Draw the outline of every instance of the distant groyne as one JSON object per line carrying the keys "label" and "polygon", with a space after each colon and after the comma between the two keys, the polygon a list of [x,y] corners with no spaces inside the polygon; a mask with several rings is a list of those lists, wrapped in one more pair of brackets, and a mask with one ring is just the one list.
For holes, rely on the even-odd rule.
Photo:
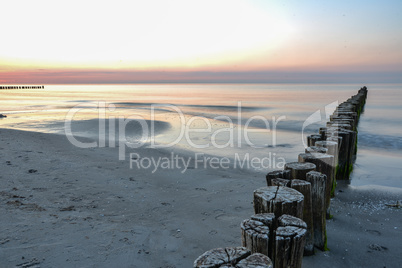
{"label": "distant groyne", "polygon": [[15,86],[0,86],[0,89],[7,89],[5,90],[10,89],[44,89],[44,85],[38,85],[40,86],[34,85],[36,86],[27,85],[21,86],[17,86],[13,85]]}

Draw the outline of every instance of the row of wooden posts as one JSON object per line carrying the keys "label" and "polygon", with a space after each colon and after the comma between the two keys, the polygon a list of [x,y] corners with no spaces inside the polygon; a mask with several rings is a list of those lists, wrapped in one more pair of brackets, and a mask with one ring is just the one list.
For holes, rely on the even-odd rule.
{"label": "row of wooden posts", "polygon": [[254,191],[254,210],[255,214],[241,223],[242,241],[242,247],[217,248],[206,252],[197,258],[194,263],[194,267],[273,267],[277,268],[292,267],[301,267],[303,255],[314,255],[314,249],[327,250],[326,219],[330,216],[329,211],[331,197],[335,197],[336,180],[348,179],[353,166],[356,153],[357,133],[357,125],[367,97],[367,88],[363,87],[353,96],[338,106],[325,127],[319,129],[319,133],[308,137],[308,145],[304,153],[298,154],[298,162],[286,163],[284,170],[270,171],[266,176],[267,187],[263,187]]}
{"label": "row of wooden posts", "polygon": [[0,89],[44,89],[44,85],[40,85],[42,86],[0,86]]}

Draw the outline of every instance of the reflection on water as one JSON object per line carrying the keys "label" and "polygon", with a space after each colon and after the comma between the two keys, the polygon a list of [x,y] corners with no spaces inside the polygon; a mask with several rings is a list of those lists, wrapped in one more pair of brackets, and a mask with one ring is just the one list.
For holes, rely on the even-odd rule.
{"label": "reflection on water", "polygon": [[[177,148],[214,155],[233,158],[235,154],[263,157],[272,152],[278,157],[283,157],[288,161],[297,161],[297,155],[304,151],[301,132],[304,120],[314,112],[336,101],[342,102],[355,93],[363,85],[235,84],[148,84],[144,85],[67,85],[47,86],[43,89],[5,90],[0,91],[0,113],[7,114],[7,119],[0,120],[1,127],[64,134],[65,130],[64,125],[66,118],[72,119],[72,131],[75,136],[96,139],[119,136],[120,125],[128,118],[139,120],[147,123],[147,131],[151,133],[150,122],[154,122],[152,142],[162,145],[173,144]],[[389,166],[385,163],[395,163],[401,160],[402,134],[402,105],[400,101],[402,97],[401,85],[368,85],[369,91],[367,103],[359,127],[359,145],[362,149],[357,158],[355,173],[352,177],[352,185],[365,185],[380,170],[386,173],[385,178],[377,179],[377,184],[401,187],[400,179],[393,175],[402,173],[397,164]],[[138,130],[140,124],[127,122],[124,126],[124,135],[131,140],[141,139],[142,132]],[[325,117],[322,122],[308,127],[307,134],[316,132],[319,127],[325,124]],[[105,135],[99,135],[99,118],[105,121],[104,129]],[[388,157],[377,157],[378,152]],[[268,170],[259,170],[262,174]]]}

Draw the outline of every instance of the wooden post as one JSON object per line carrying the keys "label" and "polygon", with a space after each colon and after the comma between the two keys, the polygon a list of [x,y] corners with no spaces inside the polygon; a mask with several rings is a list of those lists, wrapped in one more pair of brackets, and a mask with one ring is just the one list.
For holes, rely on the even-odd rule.
{"label": "wooden post", "polygon": [[333,156],[334,158],[334,166],[336,166],[336,160],[338,157],[338,143],[334,141],[331,141],[328,140],[324,141],[318,141],[316,144],[316,146],[320,148],[324,148],[328,150],[327,151],[326,153]]}
{"label": "wooden post", "polygon": [[321,139],[321,135],[317,135],[316,134],[308,136],[307,137],[307,145],[310,146],[314,146],[316,141],[322,140]]}
{"label": "wooden post", "polygon": [[288,187],[278,186],[269,186],[260,188],[254,191],[254,210],[255,214],[264,213],[274,213],[276,217],[286,214],[294,216],[302,219],[303,213],[303,204],[304,196],[299,192],[295,190]]}
{"label": "wooden post", "polygon": [[285,186],[290,187],[290,180],[278,178],[275,178],[271,180],[271,184],[267,186]]}
{"label": "wooden post", "polygon": [[194,268],[204,268],[235,267],[239,268],[254,267],[263,267],[272,268],[272,262],[268,257],[261,254],[253,254],[252,256],[250,251],[243,247],[229,247],[225,248],[218,248],[210,250],[204,253],[200,256],[194,261]]}
{"label": "wooden post", "polygon": [[330,116],[330,119],[333,118],[344,116],[349,117],[347,118],[352,118],[353,120],[353,121],[357,122],[358,120],[358,114],[355,112],[348,111],[336,110],[332,116]]}
{"label": "wooden post", "polygon": [[286,170],[290,170],[290,179],[298,179],[305,180],[306,176],[307,173],[316,169],[316,165],[312,163],[305,163],[293,162],[289,162],[291,163],[286,163],[284,169]]}
{"label": "wooden post", "polygon": [[238,262],[241,260],[246,258],[251,255],[250,251],[243,247],[235,247],[233,248],[218,248],[208,251],[204,253],[195,260],[194,265],[195,268],[202,267],[212,267],[210,268],[220,267],[226,264],[230,264]]}
{"label": "wooden post", "polygon": [[321,172],[312,171],[308,173],[307,172],[307,176],[306,180],[311,183],[312,201],[313,220],[314,232],[314,245],[321,250],[326,250],[326,219],[325,198],[326,180],[326,176],[320,173]]}
{"label": "wooden post", "polygon": [[331,121],[329,122],[327,122],[327,127],[329,128],[333,127],[331,128],[344,129],[351,130],[353,129],[352,125],[344,123],[340,123]]}
{"label": "wooden post", "polygon": [[266,176],[266,177],[267,186],[272,186],[271,181],[272,179],[279,178],[286,179],[290,179],[290,171],[288,170],[274,170],[276,171],[269,172]]}
{"label": "wooden post", "polygon": [[321,136],[321,140],[325,140],[327,139],[326,135],[327,129],[326,127],[320,127],[319,129],[319,133]]}
{"label": "wooden post", "polygon": [[338,131],[337,130],[333,131],[331,129],[331,137],[341,137],[342,141],[338,152],[338,164],[336,168],[336,179],[339,180],[344,180],[349,178],[349,169],[350,171],[349,162],[349,146],[351,138],[350,137],[350,133],[342,130]]}
{"label": "wooden post", "polygon": [[326,175],[325,201],[325,208],[328,209],[330,204],[331,193],[333,189],[335,182],[334,176],[335,176],[334,158],[332,155],[316,153],[310,154],[302,153],[304,154],[299,154],[298,158],[299,162],[305,162],[314,163],[316,166],[316,171],[320,172]]}
{"label": "wooden post", "polygon": [[[265,213],[261,214],[256,214],[251,217],[251,220],[245,220],[242,224],[242,236],[243,246],[247,246],[247,249],[256,248],[264,253],[268,252],[268,257],[270,257],[274,263],[274,267],[282,268],[287,267],[301,267],[307,227],[306,223],[301,219],[285,214],[279,217],[275,217],[274,213]],[[263,230],[263,237],[267,239],[258,242],[255,238],[261,234],[261,230]],[[257,243],[262,246],[255,247],[253,243]],[[265,237],[269,229],[269,239]],[[268,251],[266,247],[268,244]],[[244,232],[245,229],[248,233]]]}
{"label": "wooden post", "polygon": [[[333,133],[328,133],[329,136],[328,136],[326,141],[329,141],[337,143],[336,153],[335,153],[330,149],[332,148],[326,148],[331,150],[328,152],[330,153],[326,152],[329,154],[334,155],[335,164],[335,168],[338,164],[339,154],[341,148],[342,142],[342,137],[338,136],[337,135],[333,136]],[[326,146],[327,145],[323,143],[322,146]],[[322,143],[318,143],[319,146]]]}
{"label": "wooden post", "polygon": [[308,256],[314,254],[314,239],[313,224],[312,201],[311,187],[311,183],[303,180],[292,180],[290,187],[294,189],[303,194],[304,198],[303,215],[303,220],[307,226],[306,240],[304,250],[304,255]]}
{"label": "wooden post", "polygon": [[261,253],[265,255],[269,256],[269,246],[270,228],[262,222],[250,219],[246,219],[241,223],[242,241],[242,246],[245,247],[253,253]]}
{"label": "wooden post", "polygon": [[353,164],[357,150],[356,145],[357,147],[357,132],[352,130],[343,130],[350,134],[350,138],[349,151],[348,149],[349,155],[348,157],[350,164]]}
{"label": "wooden post", "polygon": [[306,229],[306,224],[301,220],[291,216],[287,215],[282,215],[278,220],[278,227],[275,231],[275,238],[274,261],[274,268],[281,268],[292,267],[301,268],[305,241]]}
{"label": "wooden post", "polygon": [[[324,153],[324,154],[328,152],[328,149],[323,147],[313,146],[305,148],[305,152],[308,153]],[[318,142],[322,142],[321,141],[317,141],[316,144],[316,146]]]}
{"label": "wooden post", "polygon": [[245,259],[242,260],[238,263],[237,263],[235,267],[238,268],[259,268],[257,267],[266,268],[273,268],[273,264],[269,257],[259,253],[255,253]]}
{"label": "wooden post", "polygon": [[355,105],[345,102],[344,102],[340,104],[339,105],[337,109],[350,111],[355,112],[357,112],[358,109],[357,108]]}
{"label": "wooden post", "polygon": [[331,116],[331,122],[341,124],[347,124],[352,126],[352,130],[355,130],[356,126],[356,123],[354,119],[350,117],[344,115],[340,115],[338,116]]}
{"label": "wooden post", "polygon": [[273,254],[273,250],[275,246],[275,241],[274,237],[275,235],[274,231],[276,228],[278,224],[274,213],[261,213],[251,216],[251,220],[260,222],[267,226],[269,230],[269,236],[270,238],[268,242],[268,255],[267,255],[274,263]]}
{"label": "wooden post", "polygon": [[316,146],[327,149],[327,154],[331,155],[333,156],[333,160],[332,167],[333,169],[331,173],[326,172],[318,169],[316,170],[324,174],[331,179],[328,180],[330,184],[326,186],[330,188],[330,196],[327,196],[327,214],[329,218],[329,202],[331,197],[335,197],[336,179],[336,168],[338,165],[338,153],[339,147],[338,142],[330,140],[331,139],[335,139],[338,141],[342,139],[333,137],[328,140],[324,141],[320,141],[316,143]]}

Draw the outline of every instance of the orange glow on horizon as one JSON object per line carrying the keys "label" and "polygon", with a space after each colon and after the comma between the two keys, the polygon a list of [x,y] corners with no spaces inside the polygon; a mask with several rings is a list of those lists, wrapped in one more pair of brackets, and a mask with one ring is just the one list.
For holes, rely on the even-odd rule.
{"label": "orange glow on horizon", "polygon": [[[130,73],[140,73],[146,77],[153,72],[156,81],[166,79],[159,72],[182,72],[184,81],[191,76],[190,72],[279,72],[354,71],[359,70],[402,71],[402,34],[398,22],[402,18],[392,11],[399,8],[368,3],[363,6],[356,3],[345,5],[333,2],[277,2],[252,0],[248,1],[238,0],[205,1],[173,0],[169,1],[159,0],[142,1],[136,0],[97,1],[63,0],[59,1],[43,0],[33,1],[23,0],[18,1],[4,1],[0,3],[1,16],[0,25],[8,25],[2,28],[2,41],[0,45],[0,81],[17,81],[22,78],[41,79],[47,78],[51,81],[57,76],[63,81],[86,75],[113,73],[113,82],[120,77],[123,82],[129,79]],[[376,20],[365,20],[370,15],[376,15]]]}
{"label": "orange glow on horizon", "polygon": [[[251,54],[268,53],[285,42],[294,30],[290,23],[280,14],[267,14],[245,1],[231,0],[194,2],[181,0],[172,1],[134,1],[128,6],[120,7],[119,2],[112,6],[101,2],[75,1],[63,6],[63,12],[51,13],[38,9],[38,3],[27,2],[27,7],[20,11],[17,3],[9,5],[19,12],[18,18],[32,17],[32,10],[37,11],[36,16],[27,24],[25,20],[13,20],[13,14],[9,19],[14,21],[12,26],[2,34],[14,37],[13,42],[2,44],[7,54],[0,53],[0,62],[4,65],[26,68],[32,66],[36,68],[67,68],[132,69],[149,70],[161,68],[178,69],[208,68],[212,66],[230,66],[243,61]],[[53,1],[40,1],[51,9],[57,6]],[[24,32],[24,35],[17,35],[16,32]]]}

